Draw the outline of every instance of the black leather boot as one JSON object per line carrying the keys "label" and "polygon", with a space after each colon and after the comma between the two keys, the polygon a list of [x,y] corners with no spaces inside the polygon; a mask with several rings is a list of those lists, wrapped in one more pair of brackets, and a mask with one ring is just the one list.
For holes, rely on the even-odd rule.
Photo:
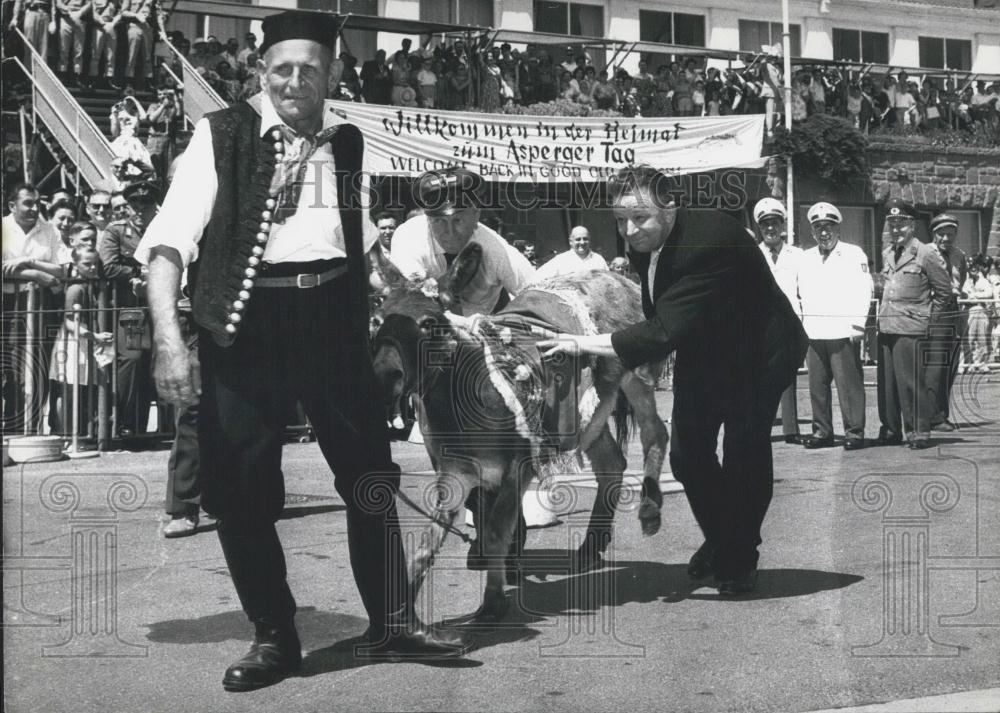
{"label": "black leather boot", "polygon": [[237,692],[248,691],[272,685],[298,670],[301,666],[301,645],[294,624],[290,622],[279,626],[268,622],[257,622],[255,639],[248,653],[229,667],[225,673],[223,684],[224,690]]}
{"label": "black leather boot", "polygon": [[467,653],[470,647],[459,635],[448,632],[435,631],[414,616],[401,612],[391,616],[386,626],[370,625],[367,635],[368,642],[356,648],[355,652],[358,657],[373,659],[426,658],[446,658],[459,657]]}

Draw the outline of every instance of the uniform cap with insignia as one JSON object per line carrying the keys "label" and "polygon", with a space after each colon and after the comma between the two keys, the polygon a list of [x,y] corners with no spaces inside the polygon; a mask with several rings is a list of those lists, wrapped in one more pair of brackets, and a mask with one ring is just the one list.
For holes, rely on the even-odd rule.
{"label": "uniform cap with insignia", "polygon": [[821,221],[828,221],[840,224],[842,221],[842,216],[839,210],[834,206],[827,202],[819,202],[811,206],[807,214],[807,218],[810,224],[814,224]]}
{"label": "uniform cap with insignia", "polygon": [[787,215],[784,205],[779,201],[770,197],[766,197],[758,201],[753,212],[755,222],[759,224],[762,220],[771,217],[778,217],[785,219]]}
{"label": "uniform cap with insignia", "polygon": [[466,169],[458,168],[426,172],[417,179],[414,198],[420,208],[430,217],[449,216],[462,209],[482,206],[477,196],[482,183],[478,175]]}
{"label": "uniform cap with insignia", "polygon": [[265,17],[262,23],[264,38],[258,50],[258,55],[263,56],[271,46],[283,41],[299,39],[314,41],[334,51],[338,26],[336,16],[328,13],[293,11],[287,11]]}
{"label": "uniform cap with insignia", "polygon": [[148,202],[158,202],[160,198],[160,187],[158,181],[149,179],[151,180],[142,180],[129,183],[122,190],[122,195],[127,201]]}
{"label": "uniform cap with insignia", "polygon": [[892,198],[886,203],[887,219],[903,219],[910,218],[915,219],[917,216],[913,206],[897,198]]}
{"label": "uniform cap with insignia", "polygon": [[940,229],[948,227],[958,228],[958,219],[953,215],[946,213],[942,213],[931,220],[930,227],[932,232],[935,232]]}

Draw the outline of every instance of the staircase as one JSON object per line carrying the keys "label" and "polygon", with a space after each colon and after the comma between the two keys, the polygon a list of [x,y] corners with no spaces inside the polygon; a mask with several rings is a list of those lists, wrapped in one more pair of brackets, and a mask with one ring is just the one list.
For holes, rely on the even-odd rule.
{"label": "staircase", "polygon": [[[124,97],[124,93],[120,90],[91,89],[80,87],[68,87],[69,92],[101,131],[108,140],[112,140],[110,116],[111,108]],[[156,100],[156,94],[152,92],[137,92],[133,94],[139,103],[145,110]],[[144,142],[148,134],[148,126],[140,125],[137,131],[138,138]]]}

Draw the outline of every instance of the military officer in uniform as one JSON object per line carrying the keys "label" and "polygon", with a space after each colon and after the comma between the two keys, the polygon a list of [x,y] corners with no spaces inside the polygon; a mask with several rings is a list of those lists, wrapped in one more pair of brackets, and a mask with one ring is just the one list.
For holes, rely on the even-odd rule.
{"label": "military officer in uniform", "polygon": [[811,449],[829,447],[834,445],[831,400],[831,381],[836,383],[845,433],[844,450],[856,450],[864,447],[865,413],[866,402],[862,367],[859,349],[873,292],[867,257],[861,247],[840,240],[842,217],[836,206],[820,201],[810,208],[807,215],[817,245],[804,252],[800,271],[799,292],[802,301],[803,325],[810,339],[807,361],[812,409],[813,433],[804,440],[804,447]]}
{"label": "military officer in uniform", "polygon": [[[19,25],[19,19],[23,17],[23,32],[28,41],[43,59],[47,60],[48,46],[48,30],[52,15],[53,6],[51,0],[16,0],[13,12],[13,17],[9,24],[9,29],[13,30]],[[30,52],[26,52],[27,60],[30,67]]]}
{"label": "military officer in uniform", "polygon": [[[753,214],[762,237],[760,248],[775,280],[790,303],[796,315],[801,319],[802,313],[799,291],[799,271],[803,252],[799,247],[785,243],[787,210],[780,201],[767,196],[756,203]],[[801,444],[802,441],[798,426],[797,397],[797,375],[781,396],[781,416],[784,441],[790,444]]]}
{"label": "military officer in uniform", "polygon": [[101,77],[100,66],[103,59],[105,68],[104,79],[97,82],[97,88],[111,88],[115,69],[116,38],[115,29],[118,18],[118,0],[93,0],[92,9],[92,26],[90,50],[90,76],[96,79]]}
{"label": "military officer in uniform", "polygon": [[967,274],[967,259],[965,253],[954,244],[958,229],[958,221],[956,217],[947,213],[943,213],[933,218],[930,225],[935,246],[944,262],[951,281],[951,290],[945,310],[933,328],[927,362],[926,383],[928,392],[935,400],[935,409],[931,418],[931,426],[934,430],[950,432],[956,429],[950,418],[950,393],[957,374],[961,341],[965,331],[965,318],[958,301],[965,297],[963,289]]}
{"label": "military officer in uniform", "polygon": [[951,282],[940,254],[933,246],[921,243],[914,235],[916,214],[911,206],[897,199],[891,199],[887,204],[887,222],[891,244],[883,253],[884,292],[878,315],[879,338],[878,380],[878,407],[881,424],[879,443],[885,445],[902,444],[905,436],[911,449],[928,448],[931,415],[935,407],[934,399],[928,398],[924,385],[925,368],[921,362],[921,351],[926,348],[930,327],[944,311],[952,292]]}

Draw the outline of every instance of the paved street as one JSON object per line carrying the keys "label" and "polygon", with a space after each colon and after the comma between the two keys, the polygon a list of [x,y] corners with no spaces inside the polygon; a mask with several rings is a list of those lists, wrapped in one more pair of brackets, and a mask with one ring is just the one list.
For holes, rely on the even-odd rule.
{"label": "paved street", "polygon": [[[241,613],[214,533],[167,541],[160,534],[167,451],[107,454],[99,459],[8,467],[4,473],[4,697],[6,711],[92,712],[392,710],[411,711],[809,711],[898,701],[893,706],[865,710],[997,710],[1000,699],[1000,377],[967,374],[956,387],[953,419],[968,426],[934,438],[936,448],[918,453],[899,447],[807,451],[780,442],[780,427],[775,427],[775,496],[766,524],[758,590],[742,600],[720,600],[715,590],[689,581],[684,566],[701,539],[682,492],[665,495],[664,526],[658,535],[643,539],[634,511],[621,512],[607,567],[575,577],[566,572],[567,552],[585,524],[595,492],[592,479],[575,478],[574,497],[558,502],[559,524],[529,531],[530,574],[511,594],[515,606],[501,626],[467,632],[477,646],[466,659],[447,663],[363,663],[351,651],[366,624],[347,561],[344,511],[316,444],[292,444],[285,449],[286,509],[279,525],[299,612],[297,623],[306,655],[302,676],[248,695],[223,692],[223,669],[246,651],[253,632]],[[430,581],[426,607],[438,621],[470,613],[478,606],[482,583],[479,573],[464,570],[466,544],[451,535]],[[422,445],[396,443],[407,498],[421,504],[433,479]],[[418,536],[427,520],[403,503],[406,532]],[[878,431],[874,388],[868,387],[868,436]],[[800,377],[800,417],[807,432],[808,394]],[[637,438],[629,450],[632,473],[641,466]],[[671,392],[658,392],[662,415],[669,414]]]}

